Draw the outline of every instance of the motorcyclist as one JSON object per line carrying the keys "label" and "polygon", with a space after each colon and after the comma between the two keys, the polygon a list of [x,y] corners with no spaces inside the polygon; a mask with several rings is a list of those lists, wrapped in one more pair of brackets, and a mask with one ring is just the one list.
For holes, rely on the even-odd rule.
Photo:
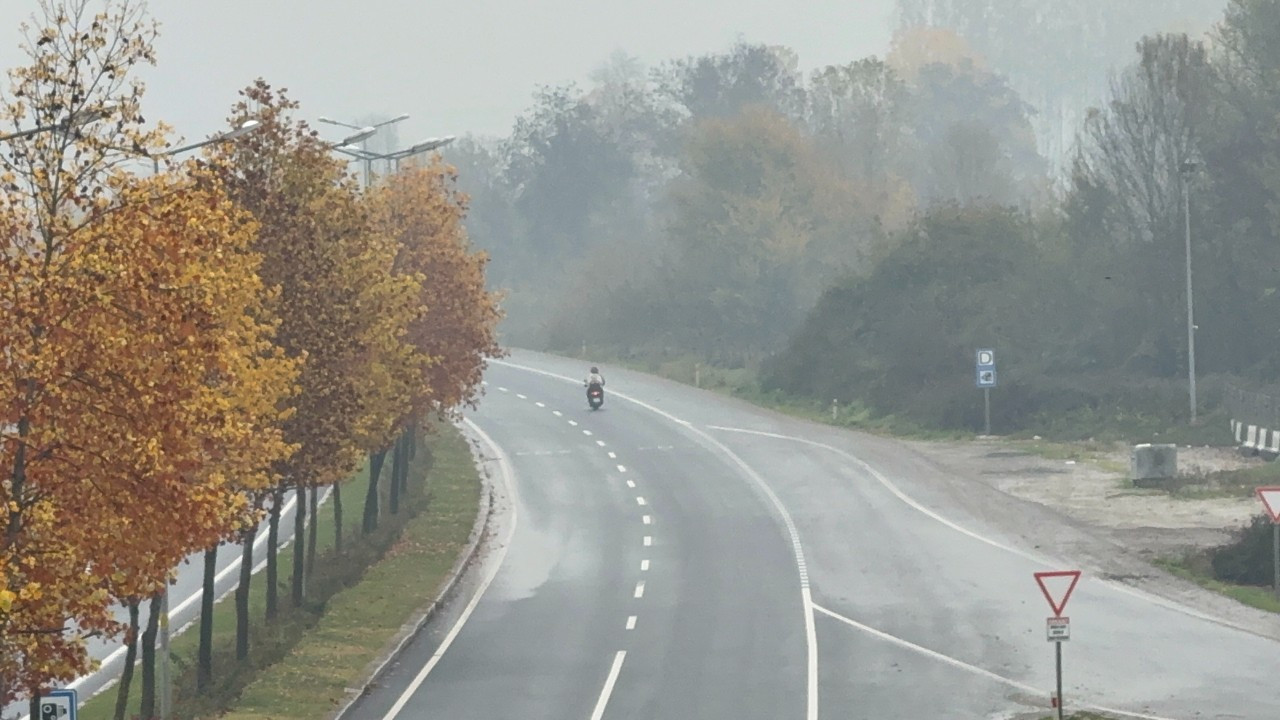
{"label": "motorcyclist", "polygon": [[592,366],[589,374],[583,383],[588,389],[594,385],[597,385],[602,388],[605,386],[605,380],[599,371],[598,367]]}

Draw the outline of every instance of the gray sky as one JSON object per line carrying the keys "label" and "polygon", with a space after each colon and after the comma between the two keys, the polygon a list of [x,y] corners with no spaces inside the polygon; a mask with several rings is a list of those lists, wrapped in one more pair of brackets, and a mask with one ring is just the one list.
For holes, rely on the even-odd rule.
{"label": "gray sky", "polygon": [[[238,90],[260,75],[276,86],[288,87],[309,121],[322,114],[347,120],[366,115],[410,113],[413,117],[398,127],[405,142],[442,134],[506,134],[516,114],[526,107],[536,85],[585,80],[590,71],[620,49],[651,65],[668,59],[726,49],[737,38],[789,46],[797,51],[805,69],[886,52],[889,40],[892,0],[811,0],[787,5],[776,0],[451,0],[362,0],[149,0],[150,13],[162,23],[157,69],[147,71],[147,111],[152,118],[166,120],[188,139],[202,136],[219,127]],[[0,3],[0,69],[22,64],[17,26],[37,8],[36,0],[5,0]]]}

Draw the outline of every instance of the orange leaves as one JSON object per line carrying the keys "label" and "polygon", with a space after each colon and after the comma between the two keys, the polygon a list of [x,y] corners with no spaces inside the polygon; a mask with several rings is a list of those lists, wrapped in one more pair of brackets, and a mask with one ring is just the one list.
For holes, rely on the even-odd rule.
{"label": "orange leaves", "polygon": [[414,394],[414,413],[419,414],[429,410],[446,413],[475,400],[486,358],[501,356],[496,339],[496,325],[500,317],[496,296],[485,289],[484,273],[487,256],[470,248],[463,225],[467,201],[454,187],[453,170],[437,161],[425,167],[413,167],[393,175],[371,195],[380,228],[397,242],[396,272],[421,278],[417,302],[423,312],[406,328],[406,339],[421,356],[433,359],[421,377]]}

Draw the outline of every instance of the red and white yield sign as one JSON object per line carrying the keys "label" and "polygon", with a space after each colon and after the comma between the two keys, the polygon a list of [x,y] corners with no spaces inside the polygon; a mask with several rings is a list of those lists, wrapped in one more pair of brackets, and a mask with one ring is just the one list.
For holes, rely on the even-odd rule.
{"label": "red and white yield sign", "polygon": [[1273,523],[1280,523],[1280,487],[1271,486],[1273,487],[1260,487],[1255,490],[1257,494],[1264,506]]}
{"label": "red and white yield sign", "polygon": [[1081,571],[1077,570],[1061,571],[1038,572],[1034,573],[1036,581],[1054,613],[1054,617],[1061,617],[1069,599],[1081,575]]}

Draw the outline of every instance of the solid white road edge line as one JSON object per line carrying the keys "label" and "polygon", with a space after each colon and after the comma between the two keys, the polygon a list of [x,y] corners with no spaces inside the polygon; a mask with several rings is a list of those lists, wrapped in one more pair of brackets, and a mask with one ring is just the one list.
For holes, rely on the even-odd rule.
{"label": "solid white road edge line", "polygon": [[[768,499],[780,517],[790,538],[800,580],[802,605],[807,649],[806,720],[818,720],[818,657],[814,613],[812,605],[807,566],[798,531],[789,512],[767,482],[728,447],[700,428],[661,409],[618,391],[612,391],[614,396],[663,417],[676,424],[718,451],[732,462]],[[577,385],[579,380],[537,368],[501,360],[492,360],[490,363],[537,374]]]}
{"label": "solid white road edge line", "polygon": [[509,497],[511,509],[510,521],[499,544],[488,573],[461,614],[434,653],[384,717],[384,720],[392,720],[397,717],[443,656],[468,620],[486,591],[495,578],[506,556],[518,519],[517,488],[514,479],[514,472],[506,452],[485,432],[468,417],[462,421],[486,444],[498,459],[502,481]]}
{"label": "solid white road edge line", "polygon": [[[997,674],[936,651],[929,649],[859,622],[816,604],[811,603],[814,610],[868,634],[897,646],[951,666],[1008,686],[1035,696],[1043,696],[1044,690]],[[1091,704],[1081,703],[1090,709],[1140,720],[1175,720],[1167,717],[1132,712]]]}
{"label": "solid white road edge line", "polygon": [[[1046,557],[1009,546],[970,530],[948,519],[923,505],[908,495],[895,484],[865,461],[850,453],[833,446],[806,438],[756,430],[711,425],[709,429],[720,431],[765,437],[799,443],[823,449],[850,460],[870,475],[882,486],[901,501],[913,509],[951,529],[973,539],[1045,567],[1052,568],[1062,564]],[[1139,599],[1191,617],[1210,622],[1256,636],[1255,632],[1246,627],[1120,583],[1092,578],[1087,578],[1086,582],[1096,582],[1113,591]]]}
{"label": "solid white road edge line", "polygon": [[612,665],[598,700],[591,716],[591,720],[601,720],[615,685],[627,652],[619,650],[616,654]]}

